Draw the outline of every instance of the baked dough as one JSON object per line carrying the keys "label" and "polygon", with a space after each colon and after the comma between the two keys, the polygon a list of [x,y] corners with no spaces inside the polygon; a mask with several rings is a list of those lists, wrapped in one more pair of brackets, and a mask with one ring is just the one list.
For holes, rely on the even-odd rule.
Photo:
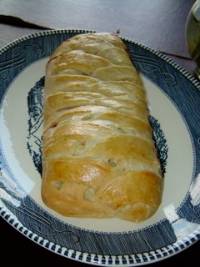
{"label": "baked dough", "polygon": [[148,119],[149,114],[145,92],[140,78],[128,55],[126,46],[118,36],[105,33],[85,34],[78,35],[62,43],[54,52],[47,65],[46,72],[44,98],[43,162],[42,185],[42,197],[46,205],[65,216],[106,218],[113,217],[130,220],[136,222],[146,219],[156,211],[161,201],[163,179],[160,173],[160,166],[152,138],[152,131]]}

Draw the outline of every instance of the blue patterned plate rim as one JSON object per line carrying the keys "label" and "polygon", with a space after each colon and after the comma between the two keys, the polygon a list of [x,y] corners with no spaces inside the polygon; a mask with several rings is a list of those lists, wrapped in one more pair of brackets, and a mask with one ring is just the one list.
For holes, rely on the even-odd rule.
{"label": "blue patterned plate rim", "polygon": [[[34,242],[47,249],[65,257],[81,262],[85,263],[89,263],[94,265],[111,266],[132,266],[148,264],[162,260],[178,253],[182,251],[193,244],[200,239],[200,226],[191,233],[185,239],[181,239],[167,246],[151,251],[142,253],[138,253],[123,255],[116,255],[102,254],[102,255],[80,251],[65,247],[58,244],[52,242],[33,232],[22,224],[13,214],[11,210],[4,206],[0,206],[0,216],[4,219],[17,230],[30,239]],[[122,38],[123,40],[131,45],[135,45],[147,51],[168,63],[194,85],[197,90],[200,90],[200,82],[187,71],[180,66],[176,64],[173,60],[159,52],[149,48],[143,45],[125,38]],[[19,44],[24,41],[35,38],[41,37],[45,37],[53,35],[72,34],[77,34],[81,33],[94,32],[89,30],[64,30],[49,30],[28,35],[18,39],[10,43],[3,47],[0,51],[0,56],[14,46]]]}

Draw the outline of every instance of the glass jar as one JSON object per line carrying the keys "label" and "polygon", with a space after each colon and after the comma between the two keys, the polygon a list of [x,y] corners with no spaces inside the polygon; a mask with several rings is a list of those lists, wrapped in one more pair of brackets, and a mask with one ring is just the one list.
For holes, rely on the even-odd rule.
{"label": "glass jar", "polygon": [[196,0],[188,16],[187,22],[186,25],[186,35],[188,50],[193,60],[197,63],[197,67],[195,71],[195,73],[200,80],[200,0]]}

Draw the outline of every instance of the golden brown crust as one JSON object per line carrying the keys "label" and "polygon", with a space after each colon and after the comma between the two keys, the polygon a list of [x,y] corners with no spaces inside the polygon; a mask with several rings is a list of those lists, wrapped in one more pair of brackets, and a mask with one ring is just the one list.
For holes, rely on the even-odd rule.
{"label": "golden brown crust", "polygon": [[49,207],[66,216],[87,217],[116,217],[133,221],[140,221],[148,218],[156,211],[161,201],[162,189],[162,178],[160,174],[160,168],[152,138],[152,134],[148,119],[148,111],[146,97],[141,80],[128,55],[124,43],[115,35],[103,33],[104,34],[86,34],[78,35],[62,43],[54,52],[47,65],[45,84],[44,103],[43,163],[42,198]]}

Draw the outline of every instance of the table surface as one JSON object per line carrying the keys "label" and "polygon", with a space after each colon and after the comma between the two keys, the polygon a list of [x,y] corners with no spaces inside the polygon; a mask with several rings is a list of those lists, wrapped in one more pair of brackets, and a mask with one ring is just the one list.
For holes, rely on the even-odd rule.
{"label": "table surface", "polygon": [[[24,35],[36,32],[46,28],[59,29],[57,28],[76,29],[92,29],[98,31],[114,32],[119,29],[122,36],[142,43],[151,48],[162,51],[170,56],[179,64],[190,71],[194,70],[195,65],[188,54],[185,37],[185,31],[186,19],[194,0],[156,0],[152,1],[146,0],[75,0],[77,1],[70,0],[50,1],[40,0],[31,1],[21,0],[0,0],[0,48],[9,42]],[[0,218],[0,234],[1,238],[0,247],[1,251],[0,266],[22,266],[26,264],[27,259],[31,259],[31,264],[36,265],[40,264],[43,266],[55,265],[60,267],[65,266],[89,266],[80,263],[65,259],[40,247],[24,237]],[[177,266],[192,259],[193,265],[197,262],[200,245],[199,241],[185,251],[168,259],[151,265],[156,266],[169,266],[169,264],[175,264]],[[12,257],[8,256],[7,251],[12,252]]]}

